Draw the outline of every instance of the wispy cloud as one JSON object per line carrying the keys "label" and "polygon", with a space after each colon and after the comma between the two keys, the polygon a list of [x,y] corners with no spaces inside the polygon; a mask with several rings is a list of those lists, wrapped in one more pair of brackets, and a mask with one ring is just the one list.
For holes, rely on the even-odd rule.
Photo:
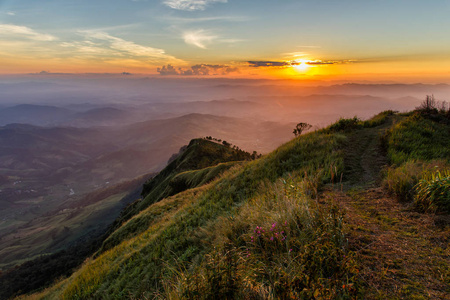
{"label": "wispy cloud", "polygon": [[308,55],[307,53],[303,52],[292,52],[288,53],[283,53],[284,56],[291,57],[303,57]]}
{"label": "wispy cloud", "polygon": [[109,34],[104,32],[90,31],[85,31],[85,36],[90,39],[97,40],[105,41],[109,43],[110,48],[119,51],[123,52],[128,53],[135,56],[143,56],[160,57],[165,55],[165,51],[161,49],[145,46],[140,45],[133,42],[109,35]]}
{"label": "wispy cloud", "polygon": [[123,57],[131,57],[143,59],[147,61],[160,62],[164,61],[175,62],[181,62],[183,61],[168,54],[162,49],[137,44],[131,41],[128,41],[111,35],[105,32],[99,31],[78,31],[87,39],[84,41],[75,43],[63,43],[62,46],[72,46],[86,53],[99,54],[103,53],[109,55]]}
{"label": "wispy cloud", "polygon": [[227,3],[227,0],[166,0],[162,2],[169,7],[173,9],[189,11],[204,10],[206,9],[206,7],[212,4],[217,3]]}
{"label": "wispy cloud", "polygon": [[197,30],[195,31],[188,31],[184,33],[183,34],[183,38],[185,42],[186,43],[204,49],[206,49],[208,44],[210,44],[211,43],[219,37],[216,36],[208,33],[207,31],[203,30]]}
{"label": "wispy cloud", "polygon": [[161,75],[180,75],[187,76],[194,75],[198,76],[219,75],[227,75],[233,73],[239,72],[239,69],[237,67],[233,67],[226,65],[222,65],[200,64],[194,65],[187,69],[173,67],[170,63],[161,67],[157,68],[157,72]]}
{"label": "wispy cloud", "polygon": [[12,11],[9,11],[5,13],[10,16],[15,16],[16,14],[16,13]]}
{"label": "wispy cloud", "polygon": [[210,31],[202,29],[197,30],[193,30],[182,32],[182,37],[186,44],[192,45],[202,49],[207,49],[210,44],[214,43],[221,43],[232,44],[237,43],[243,41],[242,39],[223,38],[215,34]]}
{"label": "wispy cloud", "polygon": [[55,36],[48,34],[38,32],[28,27],[10,24],[0,24],[0,35],[7,36],[10,38],[25,38],[38,41],[53,41],[58,39]]}
{"label": "wispy cloud", "polygon": [[226,22],[244,22],[249,21],[252,19],[251,18],[243,16],[219,16],[203,17],[193,18],[179,17],[169,16],[165,16],[161,18],[163,18],[166,20],[170,22],[179,23],[192,23],[213,22],[217,21],[221,22],[223,21]]}

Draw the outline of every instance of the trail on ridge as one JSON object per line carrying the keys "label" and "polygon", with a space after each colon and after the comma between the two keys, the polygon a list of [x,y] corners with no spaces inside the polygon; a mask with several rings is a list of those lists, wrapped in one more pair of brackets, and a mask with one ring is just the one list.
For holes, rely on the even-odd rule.
{"label": "trail on ridge", "polygon": [[380,135],[394,123],[392,116],[381,126],[357,131],[350,137],[344,160],[345,166],[343,188],[325,191],[321,200],[326,202],[331,201],[335,202],[346,212],[347,234],[350,250],[355,253],[359,262],[359,278],[366,286],[366,299],[450,299],[450,226],[445,225],[448,221],[443,222],[445,226],[439,226],[439,216],[414,212],[407,204],[401,203],[388,195],[380,186],[381,179],[380,172],[387,162],[381,146]]}

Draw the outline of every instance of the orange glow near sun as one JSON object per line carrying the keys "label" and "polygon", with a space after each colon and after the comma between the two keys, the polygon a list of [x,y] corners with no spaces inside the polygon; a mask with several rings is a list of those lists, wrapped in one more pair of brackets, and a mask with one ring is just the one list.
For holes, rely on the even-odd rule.
{"label": "orange glow near sun", "polygon": [[293,66],[297,71],[302,72],[306,72],[310,66],[307,64],[308,60],[302,59],[300,60],[296,60],[293,62]]}

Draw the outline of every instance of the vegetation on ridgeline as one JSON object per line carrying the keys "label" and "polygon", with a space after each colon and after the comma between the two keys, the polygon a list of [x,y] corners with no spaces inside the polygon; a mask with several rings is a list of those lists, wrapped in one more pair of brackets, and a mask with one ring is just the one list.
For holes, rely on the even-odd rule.
{"label": "vegetation on ridgeline", "polygon": [[[170,158],[167,166],[157,175],[146,182],[143,186],[141,195],[142,199],[137,200],[124,209],[111,227],[113,231],[118,228],[125,222],[152,204],[157,202],[164,198],[174,195],[187,189],[202,185],[210,181],[237,162],[252,159],[252,154],[237,148],[232,148],[224,144],[217,143],[206,139],[194,139],[190,141],[189,145],[181,147],[180,151],[177,155]],[[225,165],[220,165],[220,163],[229,163]],[[190,173],[186,171],[195,171]],[[180,175],[184,172],[184,175]]]}
{"label": "vegetation on ridgeline", "polygon": [[413,201],[416,207],[422,211],[437,211],[441,210],[450,211],[450,197],[448,191],[450,187],[450,179],[449,175],[450,165],[450,111],[446,106],[445,102],[440,104],[428,95],[423,104],[413,112],[408,113],[383,136],[383,141],[387,150],[387,155],[392,166],[386,170],[384,184],[389,191],[402,201]]}
{"label": "vegetation on ridgeline", "polygon": [[[427,104],[410,113],[402,114],[392,111],[383,112],[365,122],[357,118],[341,119],[327,128],[301,135],[267,155],[255,160],[250,154],[212,138],[194,140],[169,163],[168,167],[144,186],[143,199],[129,206],[116,223],[117,228],[104,242],[102,248],[70,277],[31,297],[35,299],[154,299],[372,299],[399,298],[422,299],[446,297],[450,277],[448,240],[450,224],[445,221],[449,211],[449,172],[450,126],[448,109],[427,98]],[[388,196],[387,191],[399,198],[402,202]],[[438,212],[439,216],[422,212]]]}

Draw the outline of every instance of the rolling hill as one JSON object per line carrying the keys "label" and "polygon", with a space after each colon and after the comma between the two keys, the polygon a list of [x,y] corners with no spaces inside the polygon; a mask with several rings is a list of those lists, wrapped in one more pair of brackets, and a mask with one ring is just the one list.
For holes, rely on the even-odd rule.
{"label": "rolling hill", "polygon": [[[252,160],[252,155],[244,151],[220,144],[213,141],[201,139],[195,139],[185,146],[173,161],[156,176],[146,182],[144,192],[142,186],[147,176],[89,193],[80,200],[54,214],[33,220],[34,225],[47,226],[53,231],[42,230],[38,232],[34,232],[32,238],[50,242],[51,246],[42,242],[42,246],[48,247],[46,252],[60,248],[65,249],[52,254],[39,257],[9,271],[2,277],[2,285],[8,288],[1,291],[0,296],[11,295],[18,289],[25,292],[38,288],[59,277],[70,274],[71,270],[79,264],[100,247],[104,249],[111,247],[117,239],[122,239],[120,231],[116,231],[121,225],[145,206],[151,205],[140,200],[141,193],[148,193],[149,186],[153,186],[151,196],[154,202],[158,201],[167,196],[176,194],[184,190],[208,183],[228,169],[244,160]],[[13,255],[24,255],[31,256],[42,249],[34,249],[14,247],[8,239],[2,239],[6,246],[12,245],[16,252],[8,252],[8,248],[2,251],[6,258]],[[22,228],[16,235],[26,234]],[[119,209],[123,209],[122,214],[118,215]],[[134,227],[138,230],[143,226]],[[133,191],[126,195],[129,190]],[[86,223],[84,227],[80,225]]]}
{"label": "rolling hill", "polygon": [[[156,181],[147,182],[143,200],[134,203],[130,209],[137,208],[131,217],[119,222],[120,226],[105,241],[102,247],[73,274],[45,290],[29,297],[33,299],[140,298],[175,299],[186,298],[255,299],[280,298],[284,299],[361,298],[369,299],[390,298],[444,298],[448,295],[450,222],[448,217],[450,164],[449,113],[435,108],[426,108],[403,114],[386,111],[367,121],[356,119],[342,119],[326,128],[300,136],[259,159],[234,165],[210,182],[194,179],[197,175],[206,176],[210,171],[211,166],[173,176],[172,171],[188,154],[181,154]],[[176,194],[162,192],[175,184],[179,180],[198,184],[186,185]]]}
{"label": "rolling hill", "polygon": [[[290,138],[292,125],[269,122],[250,121],[241,119],[198,114],[191,114],[176,118],[146,121],[125,126],[111,127],[78,128],[64,127],[43,127],[21,124],[12,124],[0,127],[0,221],[0,236],[3,241],[0,245],[0,267],[4,269],[39,255],[50,254],[78,238],[81,232],[99,232],[117,217],[122,207],[120,201],[124,194],[134,189],[122,191],[109,198],[103,198],[104,202],[87,203],[84,199],[92,193],[129,182],[135,182],[142,176],[159,171],[164,168],[173,153],[178,153],[180,147],[189,143],[191,139],[204,135],[210,135],[223,138],[250,151],[267,152]],[[65,236],[64,240],[50,241],[52,237]],[[98,215],[108,215],[107,221],[99,219]],[[70,212],[78,217],[69,217]],[[69,229],[63,232],[60,229],[65,227]]]}

